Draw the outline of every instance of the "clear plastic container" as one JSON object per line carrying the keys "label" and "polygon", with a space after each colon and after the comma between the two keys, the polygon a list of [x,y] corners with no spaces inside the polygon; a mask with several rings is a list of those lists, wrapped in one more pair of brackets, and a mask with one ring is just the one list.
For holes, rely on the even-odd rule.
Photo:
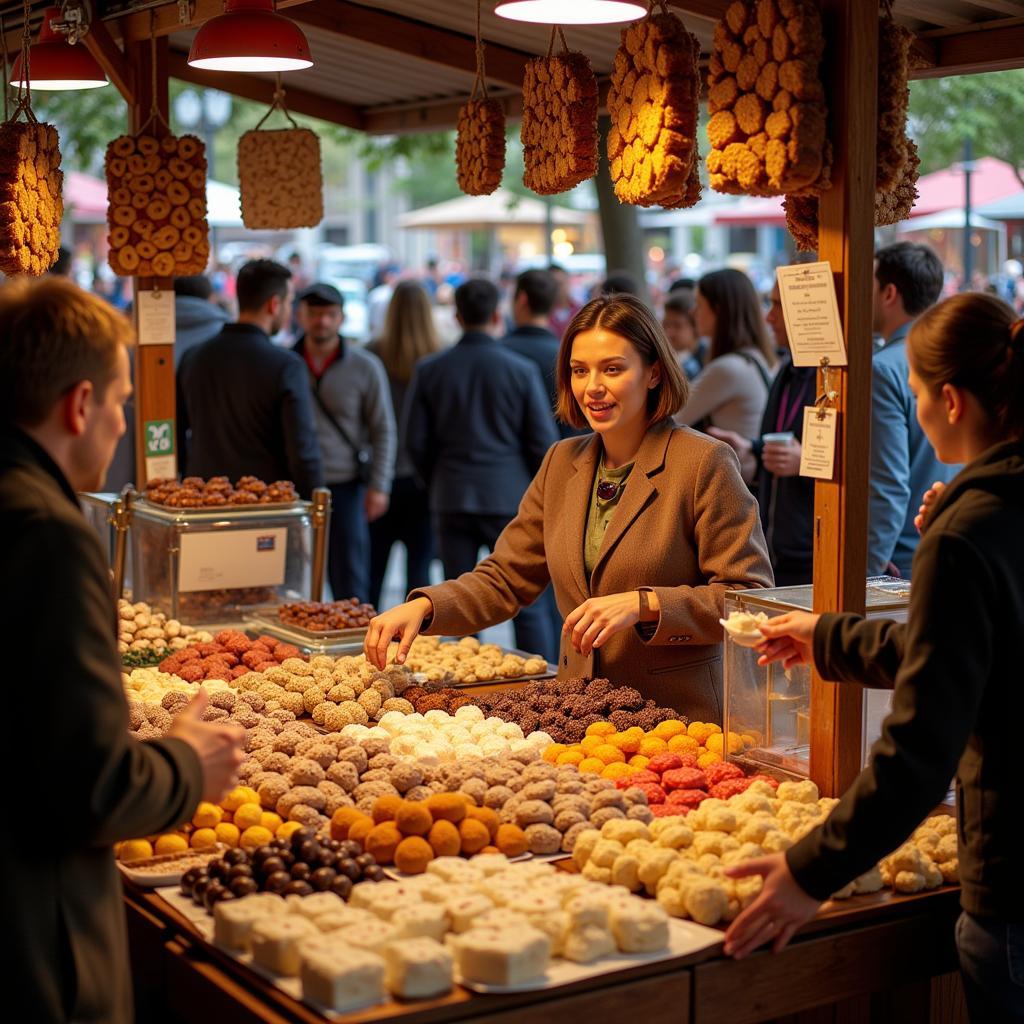
{"label": "clear plastic container", "polygon": [[[743,736],[744,750],[732,751],[731,758],[753,771],[767,771],[803,779],[809,775],[811,671],[807,665],[784,671],[778,662],[765,667],[757,666],[757,651],[740,645],[726,633],[724,671],[725,731]],[[725,617],[738,610],[775,617],[790,611],[812,611],[812,586],[729,592],[725,600]],[[906,621],[910,583],[890,577],[870,577],[866,584],[866,617]],[[866,765],[871,747],[880,735],[882,721],[891,707],[892,691],[864,688],[861,748],[861,763]]]}

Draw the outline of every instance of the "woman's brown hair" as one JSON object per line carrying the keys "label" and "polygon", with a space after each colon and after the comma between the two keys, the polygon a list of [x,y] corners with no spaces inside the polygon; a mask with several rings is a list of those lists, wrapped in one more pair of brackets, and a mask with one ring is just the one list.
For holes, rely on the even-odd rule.
{"label": "woman's brown hair", "polygon": [[435,325],[429,299],[425,290],[417,281],[402,281],[395,286],[388,308],[383,331],[375,349],[389,376],[401,382],[408,382],[411,378],[414,366],[423,357],[440,350],[441,344]]}
{"label": "woman's brown hair", "polygon": [[1024,320],[1019,319],[1009,305],[992,295],[981,293],[964,293],[950,297],[927,310],[913,323],[908,340],[909,355],[917,377],[936,394],[947,383],[970,391],[990,414],[995,426],[1008,437],[1021,437],[1024,433]]}
{"label": "woman's brown hair", "polygon": [[707,301],[715,315],[716,321],[709,352],[711,360],[747,348],[757,348],[770,368],[777,363],[777,355],[769,336],[761,303],[752,283],[745,273],[731,268],[727,268],[704,275],[698,282],[698,293]]}
{"label": "woman's brown hair", "polygon": [[653,423],[671,417],[685,405],[689,391],[686,379],[679,367],[663,329],[647,306],[640,300],[628,294],[613,294],[595,298],[580,310],[566,328],[559,351],[556,376],[557,388],[556,415],[564,422],[574,427],[586,429],[589,425],[573,394],[571,382],[571,362],[574,339],[582,332],[599,328],[626,338],[635,349],[646,366],[660,364],[661,372],[659,384],[648,392],[649,422]]}

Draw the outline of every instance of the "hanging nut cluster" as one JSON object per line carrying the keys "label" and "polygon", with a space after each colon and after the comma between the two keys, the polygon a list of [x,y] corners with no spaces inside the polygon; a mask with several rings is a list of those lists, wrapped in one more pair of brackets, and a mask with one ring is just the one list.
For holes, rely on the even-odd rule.
{"label": "hanging nut cluster", "polygon": [[712,149],[707,158],[711,186],[720,192],[757,195],[781,195],[823,185],[830,156],[826,141],[826,106],[819,68],[824,49],[821,17],[813,0],[734,0],[716,28],[709,66],[709,113],[708,136]]}
{"label": "hanging nut cluster", "polygon": [[184,276],[202,273],[208,263],[209,247],[206,200],[206,162],[204,145],[197,137],[168,135],[160,139],[144,134],[139,136],[121,135],[107,146],[105,167],[109,198],[108,221],[110,227],[108,263],[119,276],[161,277]]}
{"label": "hanging nut cluster", "polygon": [[597,113],[598,103],[598,86],[589,60],[583,53],[567,51],[561,54],[532,60],[527,63],[524,81],[524,106],[521,130],[525,165],[524,184],[537,194],[554,194],[567,191],[596,174],[598,161]]}
{"label": "hanging nut cluster", "polygon": [[320,140],[314,132],[303,127],[275,130],[256,129],[245,132],[240,139],[237,153],[242,221],[248,229],[279,230],[316,227],[324,216]]}
{"label": "hanging nut cluster", "polygon": [[[688,206],[700,199],[696,136],[700,86],[698,68],[700,48],[698,40],[686,30],[680,18],[670,14],[656,14],[624,29],[615,59],[608,102],[611,125],[608,138],[608,157],[616,194],[622,202],[642,206]],[[696,182],[696,196],[692,195],[691,184]]]}
{"label": "hanging nut cluster", "polygon": [[31,122],[10,122],[0,125],[0,271],[9,276],[23,274],[40,275],[50,268],[57,258],[60,242],[60,225],[63,214],[61,158],[57,130],[51,125]]}
{"label": "hanging nut cluster", "polygon": [[493,193],[500,185],[505,163],[505,115],[500,102],[488,99],[471,99],[460,108],[457,125],[456,156],[457,181],[461,191],[469,195],[485,195]]}

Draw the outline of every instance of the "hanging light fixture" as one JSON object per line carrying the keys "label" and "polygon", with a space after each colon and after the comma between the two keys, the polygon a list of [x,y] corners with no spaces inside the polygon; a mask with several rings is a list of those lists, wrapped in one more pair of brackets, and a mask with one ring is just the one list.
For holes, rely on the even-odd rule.
{"label": "hanging light fixture", "polygon": [[511,20],[543,24],[572,25],[593,25],[619,23],[638,19],[647,13],[647,4],[639,0],[501,0],[496,5],[495,14]]}
{"label": "hanging light fixture", "polygon": [[[53,28],[53,24],[62,22],[61,7],[53,6],[45,9],[37,41],[30,47],[28,72],[31,88],[35,90],[60,91],[92,89],[107,85],[108,81],[101,67],[89,51],[83,45],[74,45],[63,35]],[[10,85],[15,88],[25,88],[25,76],[22,57],[19,53],[12,66]]]}
{"label": "hanging light fixture", "polygon": [[313,63],[305,36],[295,23],[275,12],[272,0],[227,0],[225,13],[215,17],[203,24],[194,38],[188,60],[189,66],[207,70],[243,72],[277,72],[297,70],[310,67]]}

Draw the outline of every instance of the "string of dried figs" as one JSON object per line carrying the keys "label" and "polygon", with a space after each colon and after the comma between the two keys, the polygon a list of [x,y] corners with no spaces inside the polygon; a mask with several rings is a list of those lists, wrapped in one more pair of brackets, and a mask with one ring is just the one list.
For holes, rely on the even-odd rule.
{"label": "string of dried figs", "polygon": [[60,242],[60,225],[63,214],[61,157],[56,127],[34,121],[24,122],[9,121],[0,126],[0,271],[9,276],[22,274],[39,275],[48,270],[57,258]]}
{"label": "string of dried figs", "polygon": [[615,59],[608,104],[611,123],[608,139],[608,153],[611,175],[619,200],[634,205],[684,205],[697,158],[696,138],[700,84],[697,66],[700,49],[698,40],[690,34],[677,16],[661,12],[623,29]]}
{"label": "string of dried figs", "polygon": [[308,128],[256,129],[245,132],[240,138],[237,154],[241,212],[244,226],[251,229],[280,230],[315,227],[323,220],[323,185],[320,143],[318,136]]}
{"label": "string of dried figs", "polygon": [[732,194],[782,195],[818,185],[826,175],[829,153],[826,143],[827,110],[819,71],[824,45],[820,14],[813,0],[734,0],[715,29],[713,50],[709,62],[709,114],[708,136],[711,147],[707,162],[712,188]]}
{"label": "string of dried figs", "polygon": [[882,192],[894,187],[903,180],[903,173],[908,160],[908,141],[906,131],[909,102],[909,87],[910,53],[915,34],[894,22],[891,17],[882,16],[879,23],[879,57],[876,190]]}
{"label": "string of dried figs", "polygon": [[527,63],[524,81],[524,108],[521,129],[525,165],[524,184],[537,194],[554,194],[567,191],[596,174],[598,162],[598,139],[597,128],[598,86],[589,60],[583,53],[566,50],[560,54],[534,59]]}
{"label": "string of dried figs", "polygon": [[460,108],[457,125],[456,156],[457,181],[460,189],[468,195],[485,195],[493,193],[500,186],[505,164],[505,114],[499,101],[484,98],[470,100]]}
{"label": "string of dried figs", "polygon": [[110,227],[108,261],[115,273],[121,276],[166,277],[199,274],[205,269],[209,256],[209,231],[206,216],[206,161],[204,144],[195,136],[165,136],[159,139],[151,135],[143,134],[138,136],[122,135],[107,146],[105,168],[109,196],[108,221]]}

